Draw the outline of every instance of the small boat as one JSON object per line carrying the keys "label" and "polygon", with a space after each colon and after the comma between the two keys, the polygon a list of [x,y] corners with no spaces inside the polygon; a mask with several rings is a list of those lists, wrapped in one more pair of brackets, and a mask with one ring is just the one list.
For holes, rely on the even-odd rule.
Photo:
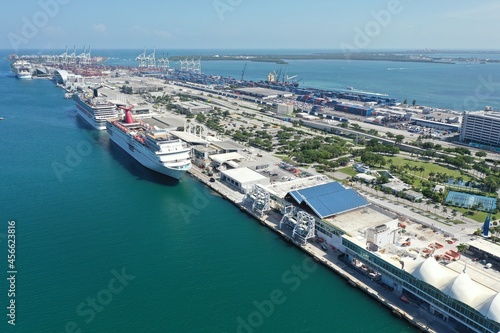
{"label": "small boat", "polygon": [[2,117],[0,117],[0,121],[3,120],[5,119]]}
{"label": "small boat", "polygon": [[351,86],[349,86],[348,85],[347,90],[353,90],[355,89]]}

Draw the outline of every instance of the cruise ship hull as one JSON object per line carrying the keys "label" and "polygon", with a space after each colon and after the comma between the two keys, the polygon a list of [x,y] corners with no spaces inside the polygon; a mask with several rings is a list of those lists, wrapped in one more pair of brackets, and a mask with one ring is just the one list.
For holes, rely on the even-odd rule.
{"label": "cruise ship hull", "polygon": [[[82,99],[78,94],[74,94],[73,99],[77,108],[77,114],[89,124],[94,128],[100,131],[106,130],[106,124],[107,120],[117,119],[119,113],[114,110],[114,107],[108,106],[106,108],[107,111],[103,111],[95,108],[95,110],[84,101]],[[95,115],[100,113],[100,116]]]}
{"label": "cruise ship hull", "polygon": [[100,121],[96,121],[95,117],[92,115],[86,110],[81,106],[78,104],[76,104],[77,108],[77,114],[82,118],[89,124],[94,128],[100,131],[102,131],[106,129],[106,120]]}
{"label": "cruise ship hull", "polygon": [[13,71],[18,79],[24,79],[22,80],[32,79],[32,75],[31,70],[32,68],[30,63],[26,61],[22,60],[20,60],[15,62],[11,65]]}
{"label": "cruise ship hull", "polygon": [[18,79],[27,80],[32,79],[32,75],[28,72],[29,73],[17,73],[16,75]]}
{"label": "cruise ship hull", "polygon": [[111,141],[120,147],[142,165],[151,170],[175,179],[180,179],[185,172],[190,169],[191,165],[190,163],[186,165],[173,168],[161,163],[156,155],[142,144],[123,132],[115,128],[109,121],[107,125],[107,130],[110,136]]}

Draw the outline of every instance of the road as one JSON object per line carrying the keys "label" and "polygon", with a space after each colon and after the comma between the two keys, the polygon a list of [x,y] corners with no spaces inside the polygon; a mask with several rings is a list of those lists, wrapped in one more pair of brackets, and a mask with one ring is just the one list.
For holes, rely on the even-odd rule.
{"label": "road", "polygon": [[481,223],[465,217],[460,218],[460,224],[455,224],[450,220],[445,217],[450,213],[444,213],[441,209],[432,211],[433,208],[428,207],[423,203],[411,202],[405,199],[400,199],[375,190],[369,186],[357,183],[351,185],[361,194],[365,196],[367,200],[396,214],[404,216],[423,224],[451,235],[461,241],[465,241],[470,240],[471,234],[483,225]]}

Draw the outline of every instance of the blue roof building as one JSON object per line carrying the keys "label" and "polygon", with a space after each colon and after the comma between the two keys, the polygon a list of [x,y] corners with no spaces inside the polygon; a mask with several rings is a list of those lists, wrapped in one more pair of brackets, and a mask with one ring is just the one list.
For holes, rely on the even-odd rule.
{"label": "blue roof building", "polygon": [[352,189],[346,189],[344,186],[337,182],[333,182],[290,192],[287,194],[299,205],[305,205],[319,217],[323,219],[369,205],[369,202]]}

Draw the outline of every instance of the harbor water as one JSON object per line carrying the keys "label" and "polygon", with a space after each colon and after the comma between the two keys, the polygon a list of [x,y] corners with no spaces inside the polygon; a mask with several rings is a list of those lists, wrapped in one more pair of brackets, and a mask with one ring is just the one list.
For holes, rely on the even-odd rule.
{"label": "harbor water", "polygon": [[[268,72],[281,73],[281,77],[286,76],[297,76],[300,86],[324,89],[337,89],[349,91],[348,86],[358,91],[386,94],[401,101],[407,100],[410,105],[415,100],[418,105],[461,111],[472,111],[483,110],[485,106],[492,106],[494,110],[500,110],[500,63],[484,63],[469,61],[463,61],[452,64],[434,63],[344,60],[285,60],[289,63],[284,65],[269,62],[233,61],[202,61],[202,71],[207,74],[227,76],[239,79],[244,71],[244,80],[262,81],[267,79]],[[164,56],[188,55],[194,57],[199,54],[204,55],[226,54],[230,55],[249,54],[316,54],[338,52],[330,50],[192,50],[156,50],[157,57]],[[134,58],[144,50],[102,50],[97,53],[110,58],[104,64],[131,66],[138,65]],[[434,57],[448,57],[468,59],[474,58],[500,60],[500,53],[435,54],[428,55]],[[179,68],[178,62],[171,61],[171,67]]]}
{"label": "harbor water", "polygon": [[[16,80],[3,53],[0,62],[0,116],[6,119],[0,121],[1,144],[0,149],[0,252],[1,264],[0,301],[3,311],[0,332],[44,333],[79,332],[378,332],[390,333],[417,332],[409,324],[394,317],[388,310],[323,267],[315,264],[304,254],[243,213],[236,207],[208,190],[187,174],[179,183],[147,170],[110,142],[106,133],[99,133],[89,128],[78,118],[72,101],[63,99],[64,92],[48,80]],[[16,326],[8,324],[7,222],[16,221]]]}

